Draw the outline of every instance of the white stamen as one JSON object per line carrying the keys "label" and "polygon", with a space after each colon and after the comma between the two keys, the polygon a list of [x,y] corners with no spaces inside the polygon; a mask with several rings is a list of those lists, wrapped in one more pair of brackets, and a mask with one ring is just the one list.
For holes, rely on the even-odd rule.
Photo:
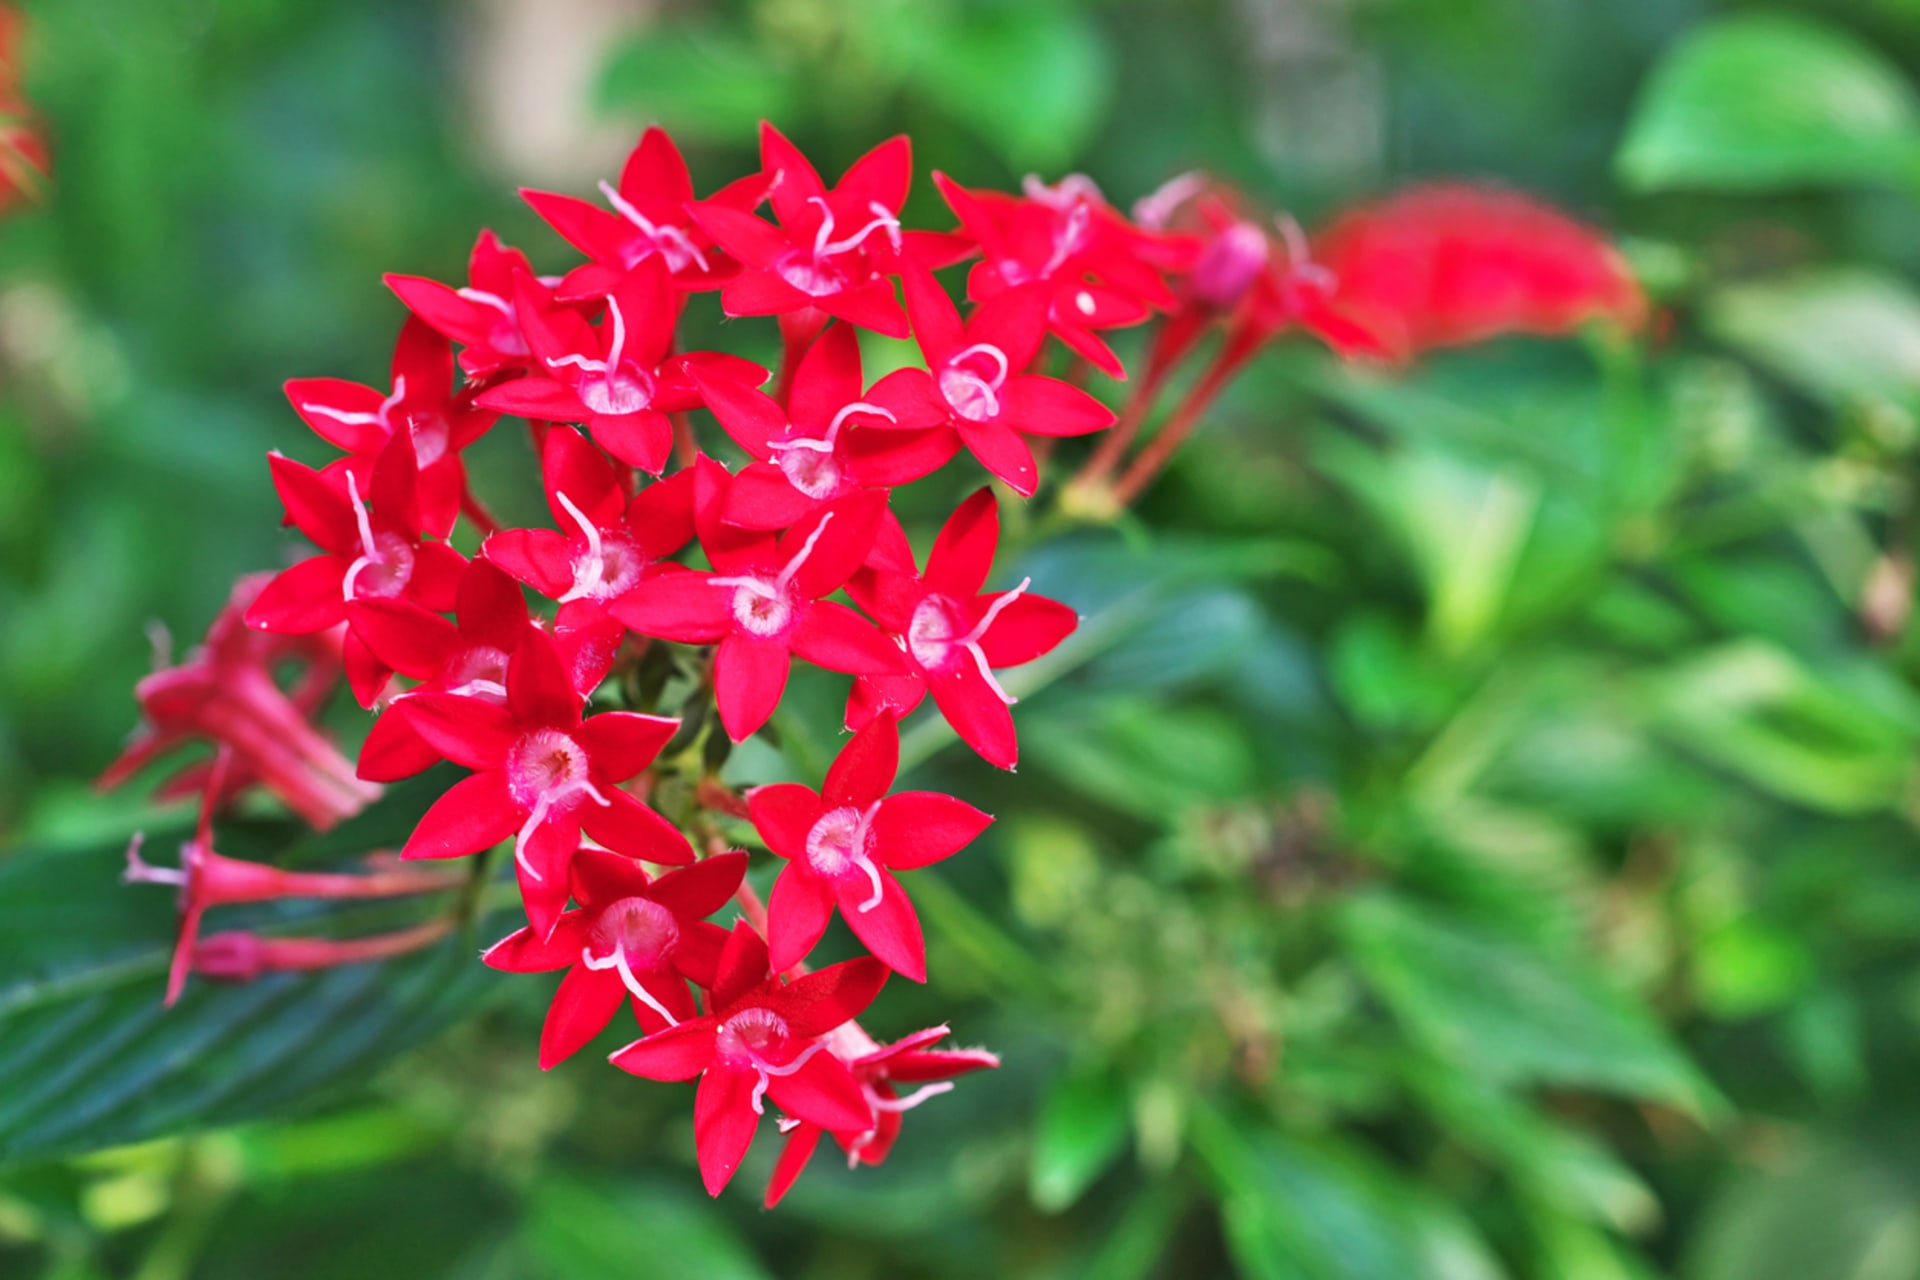
{"label": "white stamen", "polygon": [[984,343],[976,343],[965,348],[951,357],[948,361],[949,365],[955,365],[976,355],[985,357],[995,363],[996,371],[990,382],[991,388],[996,391],[1002,387],[1010,373],[1010,364],[1005,352],[996,345]]}
{"label": "white stamen", "polygon": [[770,1084],[770,1077],[792,1075],[824,1047],[824,1041],[816,1041],[789,1063],[778,1067],[768,1064],[750,1049],[745,1050],[746,1055],[757,1073],[757,1079],[751,1097],[752,1108],[756,1115],[764,1115],[763,1098]]}
{"label": "white stamen", "polygon": [[475,679],[445,690],[449,694],[459,696],[489,695],[504,699],[507,695],[504,684],[496,681],[484,679]]}
{"label": "white stamen", "polygon": [[[677,270],[688,260],[695,261],[703,272],[710,270],[708,261],[686,232],[675,226],[662,226],[654,223],[621,195],[618,190],[605,180],[600,180],[598,187],[603,196],[616,211],[654,242],[655,249],[665,257],[671,270]],[[667,251],[669,244],[683,256],[681,262],[675,263],[672,254]]]}
{"label": "white stamen", "polygon": [[496,294],[470,287],[455,290],[456,296],[468,301],[488,307],[511,319],[513,315],[511,305],[503,298]]}
{"label": "white stamen", "polygon": [[791,581],[813,552],[825,529],[834,517],[834,513],[830,512],[823,516],[819,523],[806,539],[800,551],[782,570],[776,579],[776,586],[783,590]]}
{"label": "white stamen", "polygon": [[346,474],[347,487],[364,553],[350,565],[342,580],[343,599],[350,600],[354,599],[354,585],[359,573],[379,558],[367,509],[359,494],[355,476],[349,470]]}
{"label": "white stamen", "polygon": [[515,863],[535,881],[543,881],[544,877],[531,863],[526,854],[526,846],[535,831],[545,820],[555,803],[563,802],[577,793],[583,792],[601,807],[608,807],[612,802],[585,778],[569,784],[541,791],[537,797],[527,819],[515,838]]}
{"label": "white stamen", "polygon": [[870,1093],[869,1102],[876,1110],[898,1113],[913,1109],[932,1097],[951,1091],[955,1086],[950,1080],[925,1085],[903,1098],[893,1099],[884,1098],[875,1093]]}
{"label": "white stamen", "polygon": [[838,434],[846,419],[854,413],[868,413],[897,423],[897,417],[885,408],[867,403],[856,401],[842,407],[832,419],[823,439],[803,438],[769,444],[772,451],[801,450],[830,453],[834,450]]}
{"label": "white stamen", "polygon": [[575,569],[575,580],[572,587],[556,602],[562,604],[587,596],[604,581],[605,568],[602,543],[599,530],[564,492],[555,492],[555,499],[577,524],[588,543],[588,555]]}
{"label": "white stamen", "polygon": [[582,947],[582,962],[589,970],[600,971],[610,968],[616,968],[623,983],[632,995],[661,1016],[670,1027],[680,1025],[678,1021],[636,977],[627,962],[623,948],[616,944],[611,955],[597,960],[592,956],[590,947]]}
{"label": "white stamen", "polygon": [[979,642],[1000,614],[1030,587],[1031,577],[1026,577],[1017,587],[995,599],[981,619],[958,644],[969,652],[984,680],[1005,705],[1013,705],[1019,700],[1006,692],[993,673]]}
{"label": "white stamen", "polygon": [[152,670],[157,672],[171,666],[173,646],[170,630],[161,619],[148,619],[145,630],[150,645]]}
{"label": "white stamen", "polygon": [[127,865],[121,876],[122,883],[151,883],[181,887],[185,885],[188,877],[185,868],[156,867],[143,861],[140,856],[144,841],[144,832],[136,832],[131,839],[126,852]]}
{"label": "white stamen", "polygon": [[902,246],[901,229],[897,217],[879,201],[869,201],[869,210],[874,216],[872,220],[852,235],[838,241],[831,240],[835,224],[834,216],[823,197],[809,197],[809,203],[819,204],[822,211],[823,221],[815,236],[814,259],[836,255],[857,248],[876,230],[884,229],[894,251],[899,252]]}
{"label": "white stamen", "polygon": [[1143,226],[1153,229],[1164,229],[1171,221],[1173,212],[1205,188],[1205,180],[1199,173],[1190,171],[1176,176],[1136,202],[1132,211],[1135,220]]}

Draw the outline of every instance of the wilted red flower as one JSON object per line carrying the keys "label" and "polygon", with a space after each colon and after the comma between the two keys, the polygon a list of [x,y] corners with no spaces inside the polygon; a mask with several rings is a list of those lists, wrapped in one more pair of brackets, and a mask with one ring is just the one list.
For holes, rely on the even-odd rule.
{"label": "wilted red flower", "polygon": [[214,777],[203,793],[194,835],[180,846],[181,866],[177,869],[152,866],[140,858],[145,835],[136,833],[128,847],[124,882],[164,884],[177,887],[180,923],[164,1001],[169,1007],[178,999],[194,961],[199,929],[204,913],[218,906],[290,898],[354,898],[398,896],[444,889],[450,884],[443,876],[408,870],[381,871],[365,875],[290,871],[222,855],[213,848],[212,817],[222,788],[218,775],[224,765],[216,764]]}
{"label": "wilted red flower", "polygon": [[895,715],[886,711],[847,743],[829,770],[820,793],[799,784],[764,785],[748,792],[749,815],[771,852],[787,861],[770,894],[768,936],[772,968],[783,972],[807,956],[824,932],[836,903],[851,929],[872,954],[912,982],[925,982],[924,942],[917,915],[893,871],[924,867],[958,852],[990,824],[992,817],[953,797],[929,791],[888,794],[898,770],[899,738]]}
{"label": "wilted red flower", "polygon": [[[245,626],[244,615],[273,575],[256,573],[239,579],[203,640],[181,663],[156,670],[135,687],[144,720],[120,756],[99,776],[100,789],[116,787],[156,759],[196,740],[210,743],[229,759],[216,778],[207,763],[192,765],[161,786],[159,796],[174,799],[211,787],[218,802],[251,783],[264,786],[311,826],[324,831],[380,796],[381,788],[356,778],[354,768],[310,720],[336,684],[340,669],[340,635],[337,630],[301,636],[263,635]],[[303,664],[292,686],[283,688],[277,671],[290,660]]]}
{"label": "wilted red flower", "polygon": [[526,926],[498,942],[483,955],[484,963],[502,971],[526,973],[568,970],[550,1004],[541,1037],[540,1064],[543,1071],[567,1059],[605,1028],[623,1001],[630,1000],[644,1030],[657,1031],[697,1016],[686,982],[711,987],[728,933],[705,919],[727,903],[740,885],[748,861],[744,853],[724,853],[652,880],[635,860],[602,850],[581,849],[572,860],[572,894],[580,906],[565,913],[547,938]]}
{"label": "wilted red flower", "polygon": [[611,1055],[611,1062],[632,1074],[663,1082],[700,1078],[693,1123],[703,1183],[712,1196],[724,1189],[751,1144],[768,1095],[789,1115],[835,1132],[862,1129],[872,1115],[861,1086],[827,1047],[824,1037],[869,1006],[888,978],[887,966],[869,956],[837,964],[785,983],[770,974],[765,943],[744,921],[736,924],[718,963],[707,1015],[647,1036]]}

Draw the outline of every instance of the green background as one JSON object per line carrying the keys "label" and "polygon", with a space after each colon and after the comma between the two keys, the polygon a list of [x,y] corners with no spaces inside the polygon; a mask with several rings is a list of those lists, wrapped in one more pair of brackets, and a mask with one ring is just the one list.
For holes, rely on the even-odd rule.
{"label": "green background", "polygon": [[[45,205],[0,223],[0,964],[0,1275],[74,1277],[916,1276],[1900,1280],[1920,1274],[1919,663],[1910,622],[1920,433],[1920,9],[1905,0],[1756,7],[1661,1],[763,0],[735,3],[54,0],[32,5],[27,91],[50,124],[57,175]],[[493,976],[471,959],[505,917],[408,962],[194,993],[160,1014],[166,895],[113,884],[126,832],[178,827],[137,788],[102,800],[87,785],[131,726],[151,619],[190,643],[238,575],[292,556],[261,455],[323,456],[278,394],[291,375],[380,380],[400,313],[381,271],[456,277],[482,224],[557,270],[572,260],[514,197],[518,184],[588,193],[650,119],[674,129],[704,191],[749,168],[763,114],[833,173],[888,133],[911,131],[920,173],[909,222],[946,226],[925,171],[993,187],[1084,169],[1123,205],[1178,171],[1204,167],[1307,223],[1420,178],[1485,178],[1533,192],[1618,233],[1661,308],[1648,341],[1504,342],[1385,376],[1290,342],[1249,371],[1134,514],[1105,529],[1011,518],[1005,558],[1089,619],[1060,657],[1020,675],[1021,771],[999,776],[926,730],[908,735],[916,781],[968,796],[1000,819],[965,856],[916,878],[933,984],[889,988],[865,1024],[882,1039],[943,1020],[1008,1061],[913,1114],[889,1164],[850,1175],[826,1152],[777,1213],[758,1209],[771,1132],[719,1202],[699,1194],[685,1088],[641,1085],[586,1054],[542,1076],[533,1049],[550,980]],[[735,776],[816,776],[832,746],[837,678],[799,683],[782,718],[784,753],[741,753]],[[334,861],[405,832],[386,809],[327,841],[299,843],[264,816],[235,824],[229,849]],[[482,494],[510,518],[541,519],[524,439],[503,429],[474,452]],[[920,486],[906,510],[919,536],[978,479],[958,465]],[[768,351],[768,325],[718,325],[708,304],[692,323],[737,351]]]}

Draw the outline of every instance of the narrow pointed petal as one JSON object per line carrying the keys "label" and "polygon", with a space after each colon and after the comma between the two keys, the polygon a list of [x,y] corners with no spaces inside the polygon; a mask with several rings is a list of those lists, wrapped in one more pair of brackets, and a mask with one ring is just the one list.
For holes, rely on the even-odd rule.
{"label": "narrow pointed petal", "polygon": [[768,910],[769,963],[776,972],[784,972],[807,957],[827,928],[834,906],[834,894],[828,883],[800,863],[790,863],[781,870],[769,895]]}
{"label": "narrow pointed petal", "polygon": [[248,627],[279,634],[303,635],[326,631],[339,624],[345,618],[341,584],[348,562],[344,556],[322,554],[302,561],[276,575],[262,590],[245,612]]}
{"label": "narrow pointed petal", "polygon": [[595,440],[613,456],[651,475],[660,475],[672,454],[672,426],[665,413],[650,408],[633,413],[594,415],[588,423]]}
{"label": "narrow pointed petal", "polygon": [[604,849],[582,848],[573,858],[570,869],[571,883],[575,899],[585,907],[599,908],[625,897],[650,895],[653,883],[640,863],[630,856]]}
{"label": "narrow pointed petal", "polygon": [[800,784],[779,783],[755,787],[747,796],[750,818],[768,848],[778,856],[787,859],[803,857],[807,836],[827,808],[817,793]]}
{"label": "narrow pointed petal", "polygon": [[888,139],[872,148],[849,167],[835,188],[835,195],[864,206],[872,201],[896,212],[905,202],[912,179],[911,145],[908,136],[901,134]]}
{"label": "narrow pointed petal", "polygon": [[610,606],[614,617],[640,634],[682,643],[709,644],[721,639],[732,630],[731,590],[711,585],[711,575],[697,572],[666,573],[644,580]]}
{"label": "narrow pointed petal", "polygon": [[731,900],[742,882],[749,860],[746,853],[735,851],[708,857],[689,867],[669,872],[662,876],[648,890],[647,896],[681,917],[689,919],[704,919],[719,910]]}
{"label": "narrow pointed petal", "polygon": [[624,854],[650,862],[683,865],[694,862],[694,852],[686,837],[672,823],[631,794],[616,788],[605,793],[610,804],[603,806],[591,802],[582,806],[577,815],[586,833],[599,843]]}
{"label": "narrow pointed petal", "polygon": [[358,555],[359,537],[353,509],[343,487],[335,477],[316,471],[278,453],[268,453],[271,478],[289,521],[323,550],[337,554]]}
{"label": "narrow pointed petal", "polygon": [[824,434],[832,419],[842,407],[862,399],[863,384],[857,330],[845,325],[832,325],[808,348],[796,370],[788,402],[788,416],[799,429],[808,434]]}
{"label": "narrow pointed petal", "polygon": [[952,796],[930,792],[902,792],[886,797],[873,821],[872,832],[878,860],[895,869],[905,870],[923,867],[953,855],[977,837],[993,820],[991,816]]}
{"label": "narrow pointed petal", "polygon": [[501,767],[521,732],[512,714],[500,705],[461,695],[420,692],[395,701],[385,715],[399,715],[430,746],[444,758],[472,770],[489,770]]}
{"label": "narrow pointed petal", "polygon": [[1088,434],[1110,427],[1116,419],[1115,413],[1092,395],[1065,382],[1053,378],[1022,376],[1011,379],[1006,389],[1006,401],[1000,420],[1019,431],[1029,434],[1064,437]]}
{"label": "narrow pointed petal", "polygon": [[1020,435],[1010,428],[996,423],[976,424],[963,422],[959,428],[963,442],[988,472],[1003,480],[1022,497],[1031,497],[1038,487],[1038,468],[1030,447]]}
{"label": "narrow pointed petal", "polygon": [[448,858],[464,856],[486,850],[514,836],[526,814],[508,795],[503,774],[496,772],[478,773],[454,785],[427,810],[401,850],[402,859]]}
{"label": "narrow pointed petal", "polygon": [[816,601],[809,604],[790,636],[793,652],[804,660],[824,669],[854,674],[883,675],[905,671],[905,660],[900,650],[870,623],[845,606],[831,601]]}
{"label": "narrow pointed petal", "polygon": [[820,1126],[803,1123],[788,1133],[772,1176],[763,1203],[767,1210],[775,1208],[789,1191],[809,1162],[825,1131]]}
{"label": "narrow pointed petal", "polygon": [[910,330],[908,320],[890,281],[881,279],[857,287],[814,299],[820,309],[853,325],[897,339],[906,339]]}
{"label": "narrow pointed petal", "polygon": [[566,537],[552,529],[507,529],[490,536],[482,546],[481,555],[516,580],[525,584],[550,600],[564,594],[574,585],[571,558]]}
{"label": "narrow pointed petal", "polygon": [[949,671],[928,679],[927,687],[940,711],[958,735],[984,759],[997,767],[1012,770],[1017,763],[1018,747],[1011,710],[992,689],[971,662],[964,662]]}
{"label": "narrow pointed petal", "polygon": [[862,1132],[873,1126],[873,1113],[863,1091],[846,1066],[830,1054],[824,1052],[815,1055],[791,1075],[773,1078],[767,1094],[788,1115],[840,1132]]}
{"label": "narrow pointed petal", "polygon": [[728,488],[722,516],[727,523],[755,530],[781,530],[789,527],[819,510],[820,502],[797,490],[779,467],[767,462],[754,462],[743,468]]}
{"label": "narrow pointed petal", "polygon": [[1051,651],[1078,627],[1078,614],[1068,606],[1044,597],[1024,594],[1014,600],[1001,611],[980,641],[982,651],[993,668],[1019,666]]}
{"label": "narrow pointed petal", "polygon": [[[542,1029],[539,1048],[539,1065],[542,1070],[549,1070],[581,1049],[605,1028],[623,1003],[627,991],[614,972],[592,970],[576,962],[562,980],[552,999]],[[575,962],[581,958],[576,950]]]}
{"label": "narrow pointed petal", "polygon": [[610,1059],[615,1066],[636,1076],[664,1082],[688,1080],[704,1071],[713,1060],[715,1028],[712,1018],[702,1018],[664,1031],[653,1033],[613,1054]]}
{"label": "narrow pointed petal", "polygon": [[624,782],[648,766],[678,730],[681,722],[678,718],[630,712],[604,712],[586,718],[574,737],[592,758],[596,775],[615,782]]}
{"label": "narrow pointed petal", "polygon": [[346,613],[354,634],[381,662],[414,680],[432,679],[459,647],[460,639],[457,628],[440,616],[407,601],[382,599],[349,602]]}
{"label": "narrow pointed petal", "polygon": [[529,927],[524,926],[496,942],[480,958],[489,967],[503,972],[528,973],[557,971],[578,964],[588,929],[587,913],[575,910],[564,915],[551,934],[544,939]]}
{"label": "narrow pointed petal", "polygon": [[766,942],[745,919],[737,919],[721,951],[710,993],[710,1008],[726,1009],[769,979],[771,975]]}
{"label": "narrow pointed petal", "polygon": [[770,456],[769,442],[784,435],[788,424],[787,415],[771,397],[755,388],[725,378],[709,376],[695,369],[692,376],[706,405],[735,443],[755,458],[764,461]]}
{"label": "narrow pointed petal", "polygon": [[570,728],[579,725],[583,700],[576,690],[550,636],[538,630],[530,630],[513,656],[507,679],[509,708],[516,719],[524,724],[550,725]]}
{"label": "narrow pointed petal", "polygon": [[929,553],[924,578],[927,587],[956,599],[965,600],[979,593],[991,570],[999,538],[999,521],[997,500],[990,488],[982,488],[969,497],[945,523]]}
{"label": "narrow pointed petal", "polygon": [[842,749],[829,769],[821,792],[825,807],[834,808],[850,805],[862,809],[881,799],[892,785],[897,774],[899,759],[899,736],[897,723],[891,715],[883,715],[853,737]]}
{"label": "narrow pointed petal", "polygon": [[761,1116],[751,1108],[754,1076],[716,1066],[702,1077],[696,1096],[694,1118],[696,1148],[703,1182],[710,1196],[717,1196],[730,1180],[751,1145]]}
{"label": "narrow pointed petal", "polygon": [[771,717],[783,694],[790,669],[790,652],[783,643],[734,635],[721,642],[715,656],[715,692],[722,723],[730,738],[737,743],[745,740]]}
{"label": "narrow pointed petal", "polygon": [[825,1034],[862,1013],[884,987],[890,972],[886,965],[873,957],[864,957],[832,965],[801,977],[768,998],[768,1003],[787,1020],[794,1036],[809,1038]]}
{"label": "narrow pointed petal", "polygon": [[862,881],[846,880],[835,885],[842,916],[854,933],[873,955],[895,972],[919,984],[926,981],[925,947],[920,923],[905,890],[891,873],[883,869],[878,872],[883,889],[879,901],[869,910],[860,909],[870,899],[871,887]]}

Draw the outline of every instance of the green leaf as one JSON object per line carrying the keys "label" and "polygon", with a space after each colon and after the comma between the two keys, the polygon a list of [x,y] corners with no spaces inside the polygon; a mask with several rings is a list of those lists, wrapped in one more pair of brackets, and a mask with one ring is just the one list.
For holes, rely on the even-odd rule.
{"label": "green leaf", "polygon": [[[101,846],[18,849],[0,863],[0,1163],[22,1162],[127,1143],[171,1132],[282,1114],[363,1083],[383,1064],[480,1006],[502,986],[474,957],[490,934],[459,930],[433,947],[398,959],[310,974],[278,974],[239,986],[192,979],[182,1000],[170,1011],[160,1004],[176,926],[172,893],[149,886],[119,886],[124,840]],[[354,822],[295,848],[291,825],[230,823],[222,828],[222,851],[255,858],[277,847],[289,863],[395,846],[424,807],[431,785],[403,786]],[[403,927],[421,918],[417,899],[328,910],[288,905],[225,909],[208,928],[251,927],[267,932],[347,936]]]}
{"label": "green leaf", "polygon": [[753,45],[719,30],[667,27],[647,31],[620,49],[606,66],[596,90],[597,105],[658,120],[678,135],[728,140],[751,136],[761,119],[789,121],[799,112],[800,100],[796,80]]}
{"label": "green leaf", "polygon": [[1772,370],[1830,406],[1843,407],[1873,397],[1910,402],[1920,390],[1920,294],[1895,276],[1860,270],[1837,270],[1805,273],[1724,288],[1711,297],[1703,317],[1711,334]]}
{"label": "green leaf", "polygon": [[977,132],[1014,168],[1058,169],[1075,159],[1104,115],[1112,80],[1110,55],[1097,26],[1077,8],[1035,0],[1009,4],[968,4],[939,28],[940,40],[928,43],[906,81],[909,91]]}
{"label": "green leaf", "polygon": [[1030,1170],[1030,1194],[1035,1204],[1046,1212],[1059,1212],[1071,1205],[1123,1152],[1130,1125],[1129,1099],[1122,1082],[1104,1070],[1089,1071],[1063,1077],[1051,1088],[1043,1101],[1033,1142]]}
{"label": "green leaf", "polygon": [[1865,1151],[1824,1138],[1790,1158],[1784,1167],[1751,1171],[1733,1181],[1707,1213],[1695,1246],[1680,1273],[1689,1280],[1903,1280],[1920,1270],[1920,1208],[1915,1207],[1911,1189],[1894,1169],[1883,1166]]}
{"label": "green leaf", "polygon": [[1899,802],[1910,778],[1913,741],[1919,731],[1910,693],[1870,671],[1861,688],[1815,674],[1786,651],[1757,640],[1732,642],[1671,668],[1653,682],[1654,713],[1660,726],[1690,749],[1775,794],[1811,807],[1842,813],[1869,812]]}
{"label": "green leaf", "polygon": [[1722,1109],[1717,1093],[1665,1034],[1647,1010],[1564,959],[1518,941],[1379,893],[1355,897],[1342,912],[1340,926],[1356,964],[1410,1034],[1440,1059],[1472,1069],[1491,1082],[1512,1085],[1533,1083],[1585,1087],[1665,1102],[1704,1119]]}
{"label": "green leaf", "polygon": [[537,1180],[522,1228],[522,1247],[556,1277],[609,1276],[644,1274],[651,1280],[763,1280],[770,1275],[712,1204],[678,1188],[609,1188],[549,1174]]}
{"label": "green leaf", "polygon": [[1755,14],[1727,18],[1700,29],[1679,43],[1655,71],[1638,105],[1615,164],[1625,182],[1644,191],[1679,187],[1755,191],[1788,186],[1910,182],[1920,171],[1920,113],[1913,92],[1897,70],[1872,49],[1842,32],[1798,16]]}

